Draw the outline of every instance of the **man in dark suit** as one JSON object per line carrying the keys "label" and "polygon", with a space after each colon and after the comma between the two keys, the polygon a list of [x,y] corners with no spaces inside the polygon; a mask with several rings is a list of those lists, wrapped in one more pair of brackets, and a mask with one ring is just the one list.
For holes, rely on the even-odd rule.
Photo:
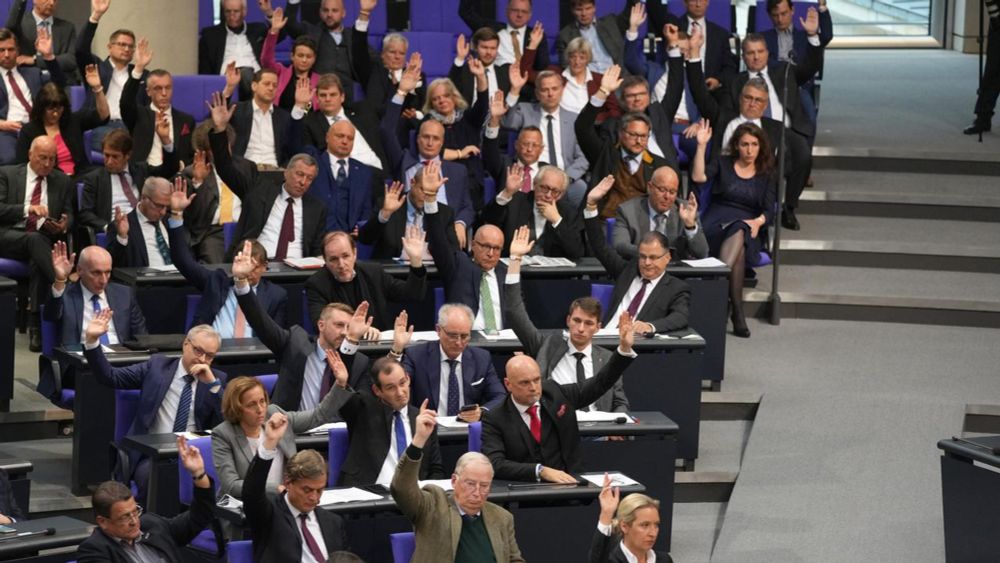
{"label": "man in dark suit", "polygon": [[698,203],[693,189],[685,202],[677,201],[680,180],[672,168],[662,167],[655,171],[647,188],[648,195],[629,200],[618,207],[612,237],[612,244],[615,251],[625,259],[631,259],[636,256],[639,242],[651,229],[660,232],[667,237],[673,250],[671,254],[674,259],[703,258],[708,257],[709,247],[698,218]]}
{"label": "man in dark suit", "polygon": [[560,384],[550,378],[543,382],[538,363],[528,355],[513,356],[507,363],[504,383],[510,394],[497,408],[488,412],[484,418],[482,429],[482,451],[492,462],[498,479],[571,483],[577,480],[568,473],[581,471],[580,441],[576,410],[585,408],[610,390],[637,355],[631,350],[634,337],[631,319],[628,314],[623,314],[618,323],[621,342],[617,351],[599,373],[581,383]]}
{"label": "man in dark suit", "polygon": [[[402,184],[397,182],[385,187],[384,195],[379,201],[378,209],[373,210],[371,215],[358,232],[358,243],[372,246],[371,259],[389,259],[404,258],[402,240],[409,225],[416,225],[426,231],[427,227],[424,212],[424,193],[422,187],[422,174],[416,174],[413,179],[410,189],[404,191]],[[446,204],[438,204],[439,211],[442,215],[441,221],[447,224],[454,224],[454,211]],[[459,250],[455,229],[446,229],[446,237],[453,250]],[[425,259],[430,259],[429,253],[425,250]]]}
{"label": "man in dark suit", "polygon": [[[9,29],[0,28],[0,73],[7,76],[4,88],[0,89],[0,164],[11,164],[16,159],[18,134],[22,124],[28,121],[32,107],[32,102],[44,83],[50,80],[57,85],[65,85],[65,79],[57,61],[51,54],[51,42],[46,36],[42,39],[50,45],[42,49],[50,53],[50,59],[43,59],[44,65],[40,68],[33,65],[19,65],[20,56],[16,38]],[[11,79],[18,85],[17,90],[9,86]],[[43,69],[49,70],[49,79],[44,76]]]}
{"label": "man in dark suit", "polygon": [[172,265],[166,219],[170,206],[171,183],[167,180],[159,177],[150,177],[143,183],[141,199],[135,209],[127,214],[116,208],[113,228],[109,234],[107,246],[115,265],[119,267],[159,267]]}
{"label": "man in dark suit", "polygon": [[585,37],[591,46],[593,56],[588,69],[594,72],[603,73],[613,64],[622,65],[624,56],[624,35],[629,26],[630,11],[637,0],[628,0],[619,14],[608,14],[600,18],[596,18],[596,0],[570,0],[570,6],[574,20],[559,31],[556,49],[564,66],[569,65],[565,55],[565,50],[570,41],[578,37]]}
{"label": "man in dark suit", "polygon": [[17,502],[6,471],[0,468],[0,525],[9,524],[25,518],[24,513]]}
{"label": "man in dark suit", "polygon": [[[511,91],[511,84],[509,72],[510,64],[500,64],[496,61],[498,52],[499,38],[495,30],[488,27],[483,27],[475,31],[471,38],[472,47],[478,60],[482,63],[488,83],[488,94],[491,100],[497,91],[501,91],[505,97]],[[453,82],[464,99],[472,106],[479,95],[476,85],[476,78],[466,63],[469,49],[465,42],[464,35],[460,34],[457,43],[455,59],[447,77]]]}
{"label": "man in dark suit", "polygon": [[72,223],[72,189],[69,177],[54,168],[56,161],[56,142],[49,137],[43,136],[34,139],[29,150],[29,161],[25,164],[0,168],[0,257],[29,262],[31,267],[30,290],[32,296],[31,343],[34,352],[40,350],[38,306],[45,298],[49,287],[56,279],[51,260],[51,249],[54,242],[65,237]]}
{"label": "man in dark suit", "polygon": [[[352,51],[354,68],[358,74],[358,80],[365,92],[365,99],[381,117],[389,101],[396,91],[406,63],[409,42],[406,36],[397,32],[392,32],[385,35],[382,41],[382,49],[378,60],[372,60],[367,52],[361,49]],[[403,102],[404,112],[413,113],[419,110],[425,102],[427,81],[426,75],[421,74],[421,78],[414,91],[407,94]],[[354,26],[353,31],[355,44],[367,44],[367,33]]]}
{"label": "man in dark suit", "polygon": [[212,522],[214,501],[213,484],[205,469],[205,463],[197,447],[187,445],[185,437],[177,437],[179,461],[194,479],[193,501],[188,511],[169,519],[144,511],[137,503],[128,486],[116,481],[107,481],[98,486],[91,498],[97,526],[90,537],[79,546],[77,557],[79,561],[102,561],[114,563],[130,563],[134,561],[161,561],[167,563],[180,563],[191,560],[184,547]]}
{"label": "man in dark suit", "polygon": [[[336,372],[337,380],[332,392],[344,397],[340,412],[347,424],[351,438],[347,456],[342,466],[338,485],[349,486],[380,484],[388,486],[391,481],[399,459],[404,453],[413,436],[419,409],[410,405],[410,379],[400,363],[394,359],[386,357],[376,360],[372,366],[372,395],[359,393],[348,388],[346,379]],[[436,433],[432,433],[428,440],[420,470],[420,479],[440,479],[444,475]]]}
{"label": "man in dark suit", "polygon": [[[530,30],[528,26],[532,13],[531,0],[512,0],[507,3],[506,13],[507,23],[503,23],[496,20],[491,15],[479,13],[482,8],[476,0],[459,0],[459,16],[473,31],[485,27],[490,28],[497,32],[499,40],[497,56],[497,63],[505,65],[513,63],[522,56],[527,49],[529,41]],[[534,67],[538,72],[550,66],[550,59],[547,38],[543,38],[538,47]]]}
{"label": "man in dark suit", "polygon": [[609,275],[616,280],[614,289],[604,323],[608,328],[614,328],[617,318],[625,311],[634,319],[634,330],[642,334],[647,335],[678,330],[688,327],[688,313],[690,301],[690,288],[686,283],[665,273],[671,258],[671,251],[667,237],[658,231],[650,231],[639,240],[636,258],[626,261],[607,245],[605,238],[605,222],[598,217],[597,203],[610,189],[614,181],[613,177],[607,176],[589,192],[583,214],[586,232],[591,251],[600,261]]}
{"label": "man in dark suit", "polygon": [[278,453],[278,444],[290,425],[285,413],[274,413],[265,425],[261,442],[251,463],[243,485],[244,510],[251,532],[255,561],[306,561],[325,562],[330,553],[346,548],[347,540],[343,521],[338,515],[317,508],[327,483],[327,464],[321,455],[314,450],[302,450],[285,462],[283,473],[283,492],[272,498],[267,493],[267,480],[273,461]]}
{"label": "man in dark suit", "polygon": [[[189,330],[183,344],[181,358],[171,358],[156,353],[145,362],[117,368],[111,366],[102,350],[102,338],[107,332],[112,316],[112,309],[103,309],[92,317],[84,331],[84,354],[94,378],[103,385],[117,389],[139,389],[140,393],[135,418],[128,432],[129,435],[159,434],[209,430],[223,421],[221,410],[222,388],[227,374],[210,367],[221,344],[220,336],[209,325],[198,325]],[[139,489],[139,501],[144,500],[151,466],[150,459],[136,451],[129,451],[129,459],[132,475]]]}
{"label": "man in dark suit", "polygon": [[217,75],[224,74],[226,65],[234,61],[241,76],[240,99],[248,98],[250,80],[253,74],[260,69],[260,57],[262,48],[268,29],[267,24],[262,22],[246,22],[246,0],[222,0],[221,4],[222,20],[219,24],[201,29],[198,47],[198,74]]}
{"label": "man in dark suit", "polygon": [[351,157],[357,133],[355,127],[347,120],[340,120],[329,127],[327,134],[326,149],[318,157],[318,175],[311,185],[308,193],[323,201],[328,210],[325,231],[353,231],[366,221],[371,211],[373,196],[381,191],[384,185],[380,171],[369,166]]}
{"label": "man in dark suit", "polygon": [[350,154],[352,158],[380,171],[386,171],[390,169],[383,149],[379,132],[379,114],[384,111],[384,106],[374,106],[368,99],[357,102],[346,102],[342,84],[337,74],[327,74],[321,76],[317,84],[316,96],[319,102],[317,110],[306,115],[303,121],[304,144],[320,151],[326,150],[327,134],[330,127],[334,122],[346,120],[354,126],[356,133],[354,144]]}
{"label": "man in dark suit", "polygon": [[[582,383],[598,374],[609,361],[613,353],[603,348],[593,346],[593,337],[601,327],[601,303],[590,297],[578,298],[571,303],[566,319],[566,330],[539,331],[533,324],[523,302],[520,281],[520,260],[530,248],[531,244],[523,230],[521,236],[515,237],[512,246],[511,263],[504,289],[509,310],[508,317],[512,329],[524,347],[524,352],[536,360],[544,380],[551,379],[560,384]],[[627,412],[629,407],[621,380],[585,409],[608,412]]]}
{"label": "man in dark suit", "polygon": [[620,67],[613,65],[602,77],[601,87],[579,115],[575,124],[576,136],[583,152],[591,166],[591,178],[596,179],[611,175],[615,178],[613,189],[601,206],[601,215],[606,218],[613,217],[619,204],[632,198],[643,195],[654,170],[662,166],[670,166],[670,162],[648,151],[648,144],[652,124],[650,118],[644,114],[632,112],[622,117],[618,126],[617,140],[602,139],[595,127],[595,120],[606,99],[621,85]]}
{"label": "man in dark suit", "polygon": [[708,0],[684,0],[686,11],[679,19],[668,13],[666,4],[655,2],[646,3],[653,30],[663,30],[666,23],[672,23],[691,37],[698,29],[705,37],[705,42],[699,49],[700,59],[703,63],[703,69],[706,85],[709,90],[721,94],[726,90],[717,90],[721,87],[728,88],[739,72],[739,61],[732,53],[730,46],[731,33],[720,25],[709,21],[705,17],[709,2]]}
{"label": "man in dark suit", "polygon": [[985,132],[990,132],[992,128],[992,120],[997,100],[1000,95],[1000,4],[995,0],[985,0],[985,7],[990,16],[989,20],[985,61],[980,78],[980,82],[974,111],[976,117],[972,124],[963,129],[963,133],[967,135],[978,135]]}
{"label": "man in dark suit", "polygon": [[56,56],[59,66],[69,82],[73,84],[79,83],[79,76],[73,51],[75,45],[76,29],[72,22],[54,16],[57,6],[57,0],[39,0],[34,2],[30,18],[24,18],[27,0],[12,0],[5,28],[16,34],[20,52],[24,59],[19,64],[42,66],[46,66],[36,52],[36,41],[39,36],[39,30],[43,29],[52,38],[52,51]]}
{"label": "man in dark suit", "polygon": [[[364,390],[369,389],[368,369],[369,359],[349,344],[370,336],[363,322],[358,326],[351,326],[350,322],[354,315],[367,316],[368,306],[365,302],[356,309],[343,303],[329,303],[318,316],[317,328],[318,336],[313,338],[300,324],[286,330],[265,312],[257,292],[251,291],[251,277],[259,267],[252,256],[252,245],[244,241],[243,249],[236,257],[233,263],[234,290],[239,308],[243,311],[247,322],[259,338],[275,355],[278,366],[278,380],[271,394],[271,401],[287,411],[308,410],[314,408],[333,385],[333,374],[327,367],[325,350],[339,350],[349,372],[349,383],[353,388]],[[352,327],[357,333],[348,332]]]}
{"label": "man in dark suit", "polygon": [[[468,346],[474,317],[471,310],[467,306],[459,304],[445,304],[439,309],[436,330],[440,341],[419,343],[406,349],[402,361],[403,367],[410,379],[412,392],[410,402],[414,406],[419,406],[427,399],[427,407],[436,411],[443,416],[456,416],[467,422],[479,421],[482,411],[481,406],[490,406],[504,396],[504,389],[497,375],[489,351]],[[407,341],[406,327],[396,326],[397,332],[401,330]],[[467,405],[475,405],[471,410],[460,410]]]}
{"label": "man in dark suit", "polygon": [[290,112],[278,106],[275,97],[278,81],[277,71],[270,69],[262,69],[254,73],[251,88],[253,95],[252,99],[237,103],[231,123],[236,131],[236,138],[233,148],[233,154],[247,158],[262,168],[273,169],[285,165],[289,158],[298,151],[302,137],[302,120],[305,115],[305,109],[311,101],[311,92],[308,80],[295,83],[295,106]]}
{"label": "man in dark suit", "polygon": [[330,232],[324,237],[322,251],[326,266],[307,279],[305,289],[308,302],[310,317],[315,323],[328,303],[340,302],[356,308],[364,301],[370,304],[375,327],[382,329],[391,325],[393,319],[388,315],[388,301],[421,301],[426,293],[426,269],[423,264],[424,246],[424,233],[414,226],[409,226],[403,241],[403,251],[409,260],[409,273],[404,281],[385,272],[382,265],[357,260],[357,251],[355,242],[351,236],[341,231]]}
{"label": "man in dark suit", "polygon": [[[162,69],[155,69],[147,74],[145,71],[152,59],[153,54],[147,42],[144,38],[138,42],[132,70],[122,92],[120,104],[121,117],[125,126],[131,133],[134,143],[134,158],[141,161],[147,161],[150,166],[161,166],[166,148],[159,134],[160,122],[165,120],[169,126],[170,136],[177,160],[186,163],[191,162],[193,157],[191,137],[195,127],[194,117],[173,107],[172,108],[173,83],[171,73]],[[152,103],[148,105],[141,106],[134,103],[142,85]]]}

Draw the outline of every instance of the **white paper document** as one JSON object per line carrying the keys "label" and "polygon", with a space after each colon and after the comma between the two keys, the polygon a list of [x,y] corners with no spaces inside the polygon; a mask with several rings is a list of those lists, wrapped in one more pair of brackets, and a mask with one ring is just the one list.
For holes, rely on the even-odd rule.
{"label": "white paper document", "polygon": [[519,340],[513,330],[513,329],[504,329],[489,335],[486,331],[478,331],[481,336],[488,341],[511,340]]}
{"label": "white paper document", "polygon": [[[415,331],[410,341],[411,343],[427,341],[439,341],[438,334],[434,331]],[[379,338],[380,341],[393,341],[394,334],[394,330],[381,331]]]}
{"label": "white paper document", "polygon": [[145,271],[153,271],[161,273],[170,273],[178,271],[175,265],[164,265],[160,266],[148,266]]}
{"label": "white paper document", "polygon": [[[612,486],[622,487],[626,486],[639,485],[640,483],[619,472],[609,472],[608,475],[611,481]],[[604,479],[604,473],[587,473],[579,475],[584,479],[589,482],[594,484],[599,487],[603,487]]]}
{"label": "white paper document", "polygon": [[441,488],[446,491],[454,490],[450,479],[437,479],[435,480],[419,480],[418,485],[421,489],[427,485],[435,485]]}
{"label": "white paper document", "polygon": [[468,423],[460,420],[455,416],[438,416],[436,418],[437,424],[444,427],[453,428],[463,428],[468,426]]}
{"label": "white paper document", "polygon": [[[174,432],[175,436],[183,436],[187,440],[193,440],[205,437],[204,435],[184,431],[186,432]],[[205,433],[211,434],[211,430],[206,430]]]}
{"label": "white paper document", "polygon": [[283,260],[285,264],[293,268],[300,269],[317,269],[321,268],[325,265],[323,258],[319,257],[304,257],[302,258],[287,258]]}
{"label": "white paper document", "polygon": [[375,501],[380,500],[383,496],[357,488],[352,487],[341,489],[330,489],[326,490],[322,493],[319,505],[323,506],[333,504],[354,502]]}
{"label": "white paper document", "polygon": [[681,339],[688,340],[700,340],[703,338],[696,333],[691,333],[681,336],[677,336],[666,334],[658,334],[654,335],[655,338],[667,340]]}
{"label": "white paper document", "polygon": [[697,268],[724,267],[726,264],[718,259],[713,257],[709,257],[701,259],[690,259],[682,260],[682,262],[690,266]]}
{"label": "white paper document", "polygon": [[328,433],[331,429],[336,428],[347,428],[346,422],[332,422],[330,423],[326,423],[311,429],[306,432],[308,434],[317,434]]}
{"label": "white paper document", "polygon": [[[527,267],[536,267],[540,268],[555,267],[573,267],[577,264],[567,258],[561,257],[535,256],[523,256],[522,262],[522,266]],[[509,259],[504,257],[501,261],[509,266]]]}
{"label": "white paper document", "polygon": [[625,413],[594,411],[577,411],[577,418],[578,422],[613,422],[620,418],[624,417],[627,424],[632,424],[636,422],[631,416]]}

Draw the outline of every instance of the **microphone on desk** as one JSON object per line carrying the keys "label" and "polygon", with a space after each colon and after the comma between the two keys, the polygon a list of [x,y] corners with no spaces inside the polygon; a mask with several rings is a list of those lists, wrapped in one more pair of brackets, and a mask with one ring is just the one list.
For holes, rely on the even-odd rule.
{"label": "microphone on desk", "polygon": [[627,422],[627,418],[623,416],[622,416],[615,418],[614,423],[619,424],[626,424]]}
{"label": "microphone on desk", "polygon": [[39,530],[27,532],[22,532],[0,536],[0,542],[40,535],[54,535],[56,532],[55,528],[50,527],[43,530]]}

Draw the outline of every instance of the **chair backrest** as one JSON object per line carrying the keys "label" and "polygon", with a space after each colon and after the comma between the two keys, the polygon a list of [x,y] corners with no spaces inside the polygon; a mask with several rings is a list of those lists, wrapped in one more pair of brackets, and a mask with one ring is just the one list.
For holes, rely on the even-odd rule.
{"label": "chair backrest", "polygon": [[114,438],[115,442],[119,442],[127,433],[135,419],[140,395],[140,390],[122,390],[120,389],[115,391],[115,419]]}
{"label": "chair backrest", "polygon": [[238,224],[237,222],[229,222],[223,224],[224,249],[229,249],[232,243],[233,238],[236,232]]}
{"label": "chair backrest", "polygon": [[222,91],[225,86],[225,77],[220,75],[173,75],[173,92],[172,105],[178,109],[193,116],[196,122],[203,120],[207,117],[208,111],[205,103],[210,97],[213,92]]}
{"label": "chair backrest", "polygon": [[308,299],[304,288],[301,293],[302,311],[302,319],[301,326],[309,335],[317,335],[318,332],[316,324],[312,322],[310,317]]}
{"label": "chair backrest", "polygon": [[439,286],[433,288],[434,295],[435,309],[435,323],[436,321],[436,314],[441,308],[445,303],[445,296],[443,287]]}
{"label": "chair backrest", "polygon": [[84,184],[83,182],[76,182],[76,210],[78,211],[81,209]]}
{"label": "chair backrest", "polygon": [[349,436],[347,427],[331,428],[329,432],[328,453],[328,487],[336,486],[339,478],[340,468],[347,456],[349,444]]}
{"label": "chair backrest", "polygon": [[188,294],[186,297],[185,330],[187,332],[193,325],[195,313],[199,305],[202,298],[201,294]]}
{"label": "chair backrest", "polygon": [[41,351],[43,355],[53,357],[53,350],[59,342],[59,335],[58,326],[56,322],[46,320],[44,313],[45,304],[42,304],[40,310],[41,324],[40,331],[41,333],[42,347]]}
{"label": "chair backrest", "polygon": [[6,258],[0,258],[0,275],[14,279],[27,279],[30,275],[31,270],[28,263],[17,260]]}
{"label": "chair backrest", "polygon": [[107,244],[107,232],[95,232],[95,245],[106,248]]}
{"label": "chair backrest", "polygon": [[390,534],[390,541],[393,558],[393,563],[409,563],[415,550],[415,536],[413,532],[403,532]]}
{"label": "chair backrest", "polygon": [[591,297],[597,300],[601,303],[603,310],[608,310],[613,292],[614,286],[610,284],[603,284],[591,283]]}
{"label": "chair backrest", "polygon": [[469,423],[468,432],[468,452],[481,452],[481,445],[482,423],[479,421]]}
{"label": "chair backrest", "polygon": [[361,243],[357,243],[357,259],[360,260],[365,261],[370,259],[374,251],[374,247],[375,246]]}
{"label": "chair backrest", "polygon": [[259,380],[264,387],[269,397],[271,395],[277,379],[278,374],[265,374],[253,376]]}
{"label": "chair backrest", "polygon": [[[729,0],[711,0],[706,11],[706,19],[711,22],[716,24],[731,32],[734,32],[734,25],[733,6]],[[686,13],[686,9],[683,0],[670,0],[667,6],[670,13],[676,16],[681,16]]]}
{"label": "chair backrest", "polygon": [[227,559],[228,563],[253,563],[253,546],[251,540],[244,540],[240,541],[230,541],[227,545]]}
{"label": "chair backrest", "polygon": [[616,222],[616,218],[607,218],[606,221],[606,240],[611,241],[613,237],[613,233]]}
{"label": "chair backrest", "polygon": [[[188,445],[196,448],[200,451],[205,467],[206,474],[212,478],[213,483],[217,482],[217,477],[212,452],[211,437],[198,437],[192,440],[188,440]],[[179,499],[182,504],[190,505],[193,500],[193,481],[181,462],[177,463],[178,471]]]}

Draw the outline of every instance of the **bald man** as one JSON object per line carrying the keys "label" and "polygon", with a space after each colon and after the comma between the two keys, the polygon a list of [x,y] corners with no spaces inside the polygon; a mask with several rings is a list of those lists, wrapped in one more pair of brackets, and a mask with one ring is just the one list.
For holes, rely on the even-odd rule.
{"label": "bald man", "polygon": [[359,133],[349,120],[344,119],[333,122],[326,134],[326,150],[317,156],[318,174],[307,192],[324,202],[328,211],[326,219],[326,232],[337,231],[351,232],[368,218],[372,208],[373,193],[381,194],[384,181],[381,171],[351,157],[355,142]]}
{"label": "bald man", "polygon": [[638,243],[646,233],[656,230],[668,237],[674,260],[706,258],[709,252],[708,244],[698,218],[698,206],[693,190],[686,200],[677,198],[680,183],[676,172],[670,166],[656,169],[647,185],[647,195],[632,199],[621,204],[617,209],[612,241],[614,249],[625,259],[636,258]]}
{"label": "bald man", "polygon": [[45,299],[50,285],[56,278],[51,262],[50,253],[53,242],[64,239],[72,224],[73,206],[71,179],[55,167],[56,160],[56,144],[50,137],[41,136],[32,141],[27,163],[0,168],[0,257],[29,262],[31,267],[30,284],[31,295],[30,344],[32,351],[40,351],[40,337],[38,307]]}
{"label": "bald man", "polygon": [[108,230],[114,233],[114,237],[109,237],[108,247],[115,267],[159,267],[172,265],[170,254],[168,226],[166,221],[170,208],[171,182],[158,176],[145,179],[141,192],[141,197],[135,209],[126,214],[116,207],[112,227]]}

